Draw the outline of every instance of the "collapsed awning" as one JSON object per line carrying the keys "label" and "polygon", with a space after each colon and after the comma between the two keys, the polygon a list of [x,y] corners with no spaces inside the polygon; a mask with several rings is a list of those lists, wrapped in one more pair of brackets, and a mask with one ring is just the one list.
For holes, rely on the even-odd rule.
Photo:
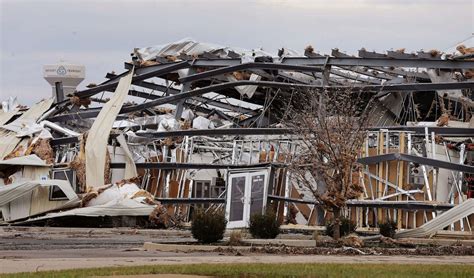
{"label": "collapsed awning", "polygon": [[155,206],[144,204],[132,199],[119,199],[106,203],[106,204],[88,207],[77,208],[65,211],[54,213],[49,213],[43,216],[38,217],[29,219],[21,222],[16,222],[16,224],[26,223],[31,222],[62,217],[75,216],[95,217],[108,216],[149,216],[155,208]]}

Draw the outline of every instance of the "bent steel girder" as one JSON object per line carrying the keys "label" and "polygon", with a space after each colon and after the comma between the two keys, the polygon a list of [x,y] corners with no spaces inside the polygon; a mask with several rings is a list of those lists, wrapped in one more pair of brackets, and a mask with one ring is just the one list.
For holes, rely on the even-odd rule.
{"label": "bent steel girder", "polygon": [[[140,137],[154,140],[172,137],[195,136],[217,137],[226,136],[235,136],[258,135],[287,135],[293,133],[291,129],[285,128],[227,128],[225,129],[194,129],[182,130],[159,132],[141,132],[136,134],[136,137]],[[50,145],[54,146],[75,143],[79,142],[78,137],[65,137],[61,138],[53,138]],[[127,129],[136,131],[142,128],[157,128],[157,124],[150,124],[147,125],[127,127]],[[117,134],[111,134],[110,137],[113,138],[117,136]]]}
{"label": "bent steel girder", "polygon": [[[428,203],[420,201],[397,201],[363,200],[358,200],[353,199],[345,201],[348,207],[355,207],[378,208],[386,208],[410,210],[448,210],[454,207],[454,205],[450,204]],[[268,195],[269,199],[294,203],[310,204],[312,205],[321,206],[320,202],[316,200],[299,199],[295,198],[289,198],[281,196],[272,195]]]}
{"label": "bent steel girder", "polygon": [[[424,68],[462,69],[474,68],[474,62],[470,61],[438,60],[401,59],[374,58],[368,59],[352,57],[319,57],[309,58],[287,57],[280,63],[255,63],[235,64],[235,61],[222,68],[210,70],[200,73],[187,76],[180,79],[181,82],[191,82],[241,70],[258,69],[266,69],[311,72],[321,72],[323,66],[356,66],[377,67],[376,69],[382,71],[405,76],[429,80],[428,75],[414,72],[386,69],[382,67],[401,67]],[[205,67],[208,60],[202,61],[198,64]],[[337,72],[332,73],[337,74]]]}
{"label": "bent steel girder", "polygon": [[[185,163],[163,162],[147,162],[143,163],[135,163],[137,168],[150,169],[160,169],[164,170],[183,169],[237,169],[260,168],[265,168],[267,167],[281,165],[276,163],[260,163],[247,165],[247,164],[243,165],[229,164],[218,164],[196,163]],[[120,169],[125,168],[125,163],[110,163],[110,169]]]}
{"label": "bent steel girder", "polygon": [[[134,75],[132,80],[132,84],[138,81],[142,81],[149,78],[173,72],[182,69],[190,67],[187,61],[182,62],[173,63],[167,64],[161,64],[147,67],[137,68]],[[104,83],[95,87],[74,93],[74,95],[83,98],[89,97],[103,91],[113,90],[118,84],[120,77],[115,79],[111,80]]]}
{"label": "bent steel girder", "polygon": [[418,126],[379,126],[377,127],[372,127],[368,128],[368,131],[377,131],[385,129],[391,131],[403,131],[412,132],[421,136],[425,136],[426,132],[430,133],[434,132],[438,135],[453,137],[470,137],[474,136],[474,128],[445,127],[441,127],[435,126],[430,127]]}
{"label": "bent steel girder", "polygon": [[[395,77],[395,76],[381,72],[369,72],[366,67],[359,67],[353,66],[355,67],[339,67],[343,69],[352,71],[356,73],[370,77],[386,80],[391,80],[397,77]],[[338,58],[351,57],[353,56],[351,56],[341,52],[337,49],[332,49],[331,55]]]}
{"label": "bent steel girder", "polygon": [[334,69],[332,68],[330,71],[331,74],[349,79],[356,81],[362,82],[375,85],[379,85],[382,84],[382,80],[374,78],[370,78],[359,76],[361,75],[356,75],[349,73],[344,72],[340,70]]}
{"label": "bent steel girder", "polygon": [[[429,81],[430,79],[426,73],[404,71],[400,69],[390,69],[382,67],[370,67],[371,69],[379,71],[379,72],[376,76],[383,79],[390,80],[396,78],[396,76],[400,76],[416,78],[416,80],[425,81]],[[377,58],[386,58],[387,56],[383,54],[376,53],[376,55],[370,55],[367,57],[363,56],[367,53],[374,54],[369,52],[360,50],[359,53],[359,57],[368,59]],[[336,57],[341,58],[348,58],[353,56],[342,53],[334,48],[331,54]],[[363,71],[356,71],[362,74],[366,73]],[[355,71],[353,66],[351,70]]]}
{"label": "bent steel girder", "polygon": [[275,63],[265,63],[256,62],[252,63],[247,63],[235,65],[214,69],[180,78],[180,82],[192,82],[198,80],[205,79],[237,71],[255,69],[280,70],[290,71],[313,72],[321,72],[324,70],[319,67],[308,66],[292,65],[287,65]]}
{"label": "bent steel girder", "polygon": [[202,129],[204,130],[194,129],[173,131],[159,132],[144,132],[136,135],[137,136],[156,139],[171,137],[192,136],[206,136],[210,137],[217,136],[225,136],[232,135],[236,136],[249,135],[286,135],[292,133],[292,129],[284,128],[228,128],[226,129]]}
{"label": "bent steel girder", "polygon": [[326,65],[337,66],[356,66],[379,67],[395,67],[418,68],[428,68],[451,69],[469,69],[474,67],[474,61],[443,60],[434,60],[412,59],[402,59],[380,58],[372,58],[368,59],[364,58],[350,57],[339,58],[333,57],[317,57],[311,58],[289,57],[284,57],[281,64],[296,65],[303,65],[322,66]]}
{"label": "bent steel girder", "polygon": [[[309,58],[305,57],[285,57],[278,63],[274,64],[281,64],[299,66],[318,66],[322,67],[327,66],[353,66],[376,67],[395,67],[418,68],[429,68],[452,69],[468,69],[473,68],[474,61],[454,60],[437,60],[415,59],[403,59],[381,58],[371,58],[345,57],[339,58],[322,56],[324,57],[313,57]],[[224,67],[240,65],[242,64],[240,59],[198,59],[190,61],[192,66],[201,67]],[[404,72],[404,75],[411,74],[411,72]],[[423,77],[427,77],[425,74]]]}
{"label": "bent steel girder", "polygon": [[375,164],[382,162],[395,160],[400,161],[411,162],[423,165],[427,165],[456,171],[460,171],[464,173],[469,173],[474,174],[474,166],[470,166],[466,165],[453,163],[429,158],[411,155],[400,153],[393,153],[389,154],[385,154],[367,157],[359,158],[357,161],[362,164],[366,165]]}
{"label": "bent steel girder", "polygon": [[[330,86],[313,85],[289,83],[262,81],[247,81],[236,81],[213,85],[170,96],[163,97],[149,102],[122,108],[120,114],[133,112],[152,107],[168,103],[174,103],[183,99],[201,95],[206,93],[213,92],[228,88],[239,86],[253,85],[261,87],[277,88],[284,89],[321,89],[344,90],[349,90],[363,92],[398,91],[428,91],[452,89],[474,88],[474,82],[440,83],[413,83],[405,84],[383,85],[345,86]],[[94,118],[98,113],[98,111],[78,111],[80,112],[57,116],[50,118],[51,121],[62,121],[75,119]]]}
{"label": "bent steel girder", "polygon": [[[197,96],[190,99],[217,107],[240,113],[252,115],[259,113],[259,112],[254,110],[239,106],[226,103],[219,101],[203,96]],[[139,86],[145,88],[170,94],[178,94],[182,92],[174,88],[166,86],[145,81],[136,81],[133,85]],[[117,76],[113,74],[109,73],[106,76],[106,78],[113,78]],[[146,98],[146,96],[142,94],[142,96]]]}

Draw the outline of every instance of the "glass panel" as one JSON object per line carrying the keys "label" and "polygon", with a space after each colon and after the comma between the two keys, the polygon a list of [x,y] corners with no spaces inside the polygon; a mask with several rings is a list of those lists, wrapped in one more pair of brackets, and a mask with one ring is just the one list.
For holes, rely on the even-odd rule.
{"label": "glass panel", "polygon": [[262,175],[258,175],[252,176],[251,181],[251,199],[250,212],[250,216],[254,214],[261,214],[263,209],[264,187],[265,186],[264,182],[265,178],[265,175],[261,174]]}
{"label": "glass panel", "polygon": [[200,182],[196,182],[195,187],[196,191],[194,192],[196,192],[195,197],[198,198],[202,198],[202,183]]}
{"label": "glass panel", "polygon": [[[67,197],[61,189],[57,186],[52,186],[54,187],[50,187],[50,196],[49,200],[65,200],[69,199]],[[69,176],[66,171],[56,171],[54,172],[53,173],[53,179],[66,180],[72,181],[72,178],[70,178],[72,175],[72,170]]]}
{"label": "glass panel", "polygon": [[246,178],[244,177],[233,177],[232,180],[231,200],[230,207],[230,212],[229,221],[239,221],[243,220],[243,214],[244,206],[243,201],[245,190],[245,182]]}
{"label": "glass panel", "polygon": [[67,196],[64,193],[58,186],[49,187],[51,188],[50,200],[68,200]]}
{"label": "glass panel", "polygon": [[212,195],[213,193],[212,197],[215,198],[219,197],[222,193],[225,188],[223,187],[213,187],[213,191]]}
{"label": "glass panel", "polygon": [[210,182],[205,182],[203,183],[204,189],[203,188],[204,196],[202,197],[209,198],[210,196]]}

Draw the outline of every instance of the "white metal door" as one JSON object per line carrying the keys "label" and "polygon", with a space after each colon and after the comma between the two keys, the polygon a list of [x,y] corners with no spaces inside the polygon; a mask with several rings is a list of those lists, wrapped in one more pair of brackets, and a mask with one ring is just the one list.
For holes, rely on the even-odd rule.
{"label": "white metal door", "polygon": [[259,172],[233,173],[229,174],[226,207],[226,214],[228,222],[227,227],[230,228],[235,228],[248,227],[248,223],[251,215],[255,213],[262,213],[265,209],[267,193],[267,187],[268,171],[257,171]]}

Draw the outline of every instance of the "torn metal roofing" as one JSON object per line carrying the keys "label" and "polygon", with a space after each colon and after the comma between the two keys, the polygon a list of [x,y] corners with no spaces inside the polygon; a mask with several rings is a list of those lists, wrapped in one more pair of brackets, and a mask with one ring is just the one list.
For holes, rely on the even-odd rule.
{"label": "torn metal roofing", "polygon": [[[384,171],[370,172],[369,165],[387,165],[391,163],[420,164],[432,167],[424,172],[437,168],[455,173],[456,187],[449,192],[452,203],[443,205],[447,209],[454,205],[454,197],[458,189],[459,172],[474,173],[466,153],[470,152],[473,130],[469,124],[473,114],[474,64],[472,57],[463,53],[442,53],[438,51],[406,53],[402,50],[379,53],[362,50],[354,57],[335,49],[328,55],[320,55],[308,46],[303,53],[283,48],[276,55],[259,49],[251,50],[185,40],[158,46],[133,49],[132,60],[124,62],[124,71],[107,73],[105,81],[57,100],[44,100],[25,112],[14,110],[0,114],[0,157],[14,157],[0,162],[1,166],[49,166],[51,172],[28,169],[32,179],[60,177],[73,181],[70,185],[81,199],[81,207],[66,211],[51,213],[62,208],[63,196],[56,191],[41,192],[35,188],[35,201],[31,196],[18,219],[26,215],[48,214],[41,219],[69,216],[136,215],[149,215],[159,209],[157,200],[185,200],[193,196],[200,200],[221,200],[226,188],[217,186],[232,173],[261,171],[275,182],[275,191],[267,194],[276,202],[289,202],[304,190],[289,187],[292,181],[282,172],[298,149],[296,136],[281,121],[288,112],[294,93],[303,90],[326,90],[335,94],[346,90],[376,95],[378,108],[385,113],[383,118],[370,127],[366,153],[359,161],[368,166],[361,175],[378,186],[385,185],[382,196],[364,196],[365,200],[353,201],[349,207],[383,207],[385,199],[390,209],[411,207],[402,205],[400,196],[415,201],[415,194],[426,194],[421,188],[395,189],[401,179],[389,181],[388,173],[385,181],[379,175]],[[13,167],[3,174],[0,190],[9,186],[9,175],[24,175],[21,171]],[[217,196],[195,196],[198,184],[217,190]],[[389,153],[405,139],[411,144],[407,154]],[[140,199],[119,192],[126,183]],[[174,206],[173,213],[190,213],[187,207]],[[47,140],[47,149],[38,148],[36,138]],[[8,210],[23,204],[9,199]],[[47,156],[55,161],[52,165],[38,162]],[[417,208],[436,208],[436,204],[417,204]],[[105,204],[98,201],[114,195],[114,200]],[[372,133],[386,143],[373,142]],[[423,151],[410,154],[414,145]],[[441,136],[459,137],[455,142]],[[449,115],[440,107],[447,104]],[[429,178],[415,175],[412,180]],[[33,204],[41,201],[41,210]],[[445,182],[450,173],[445,172],[443,178]],[[427,128],[422,122],[432,122]],[[454,121],[462,124],[453,127]],[[437,140],[446,144],[436,144]]]}

